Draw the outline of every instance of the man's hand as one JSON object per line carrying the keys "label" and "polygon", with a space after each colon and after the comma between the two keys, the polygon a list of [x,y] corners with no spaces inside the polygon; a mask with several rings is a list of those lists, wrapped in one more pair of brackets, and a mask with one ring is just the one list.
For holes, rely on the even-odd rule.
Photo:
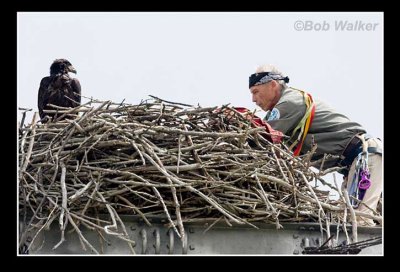
{"label": "man's hand", "polygon": [[241,113],[234,108],[230,107],[223,107],[215,110],[212,118],[210,118],[208,125],[214,129],[216,129],[224,131],[228,131],[232,128],[236,128],[245,129],[251,127],[251,116],[246,116]]}
{"label": "man's hand", "polygon": [[265,128],[265,133],[263,135],[264,138],[273,143],[281,143],[284,136],[282,132],[275,130],[267,123],[246,108],[242,107],[225,107],[216,110],[216,113],[223,113],[219,117],[226,122],[221,122],[227,125],[231,125],[243,129],[247,127],[261,127]]}

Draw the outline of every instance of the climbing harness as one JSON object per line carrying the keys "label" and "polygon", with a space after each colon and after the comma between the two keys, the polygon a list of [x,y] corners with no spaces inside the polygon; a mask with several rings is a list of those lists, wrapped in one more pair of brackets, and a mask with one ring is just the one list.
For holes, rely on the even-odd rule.
{"label": "climbing harness", "polygon": [[358,136],[362,141],[362,151],[357,155],[357,159],[355,167],[355,171],[353,175],[351,184],[348,190],[349,195],[353,197],[349,200],[354,208],[357,208],[363,199],[366,192],[371,185],[370,176],[368,165],[368,146],[364,137],[364,135],[360,135],[362,136]]}
{"label": "climbing harness", "polygon": [[315,103],[311,95],[301,90],[290,87],[293,89],[301,92],[303,96],[304,100],[306,104],[306,112],[305,114],[299,123],[293,131],[289,141],[293,140],[297,131],[299,131],[299,133],[297,137],[290,146],[289,149],[291,150],[296,146],[295,150],[293,152],[295,156],[299,155],[303,145],[305,139],[309,129],[311,126],[315,113]]}

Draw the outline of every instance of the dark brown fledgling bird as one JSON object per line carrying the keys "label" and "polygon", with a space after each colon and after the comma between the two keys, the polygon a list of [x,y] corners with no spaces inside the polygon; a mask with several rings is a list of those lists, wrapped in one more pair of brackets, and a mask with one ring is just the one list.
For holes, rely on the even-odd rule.
{"label": "dark brown fledgling bird", "polygon": [[[45,113],[44,110],[57,110],[47,104],[51,104],[63,107],[78,107],[81,103],[81,86],[79,81],[75,78],[70,77],[68,73],[76,73],[75,69],[67,59],[56,59],[52,64],[50,68],[50,76],[45,77],[41,80],[38,95],[38,104],[39,114],[42,122],[46,122],[50,119],[44,117],[49,116],[51,120],[54,120],[62,115],[62,113]],[[67,114],[64,118],[68,118]]]}

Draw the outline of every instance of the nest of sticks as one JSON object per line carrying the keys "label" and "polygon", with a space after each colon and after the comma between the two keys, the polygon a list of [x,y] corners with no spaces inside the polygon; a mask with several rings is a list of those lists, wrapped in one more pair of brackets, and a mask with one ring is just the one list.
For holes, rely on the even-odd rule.
{"label": "nest of sticks", "polygon": [[[155,216],[166,218],[167,226],[172,228],[182,240],[185,235],[184,222],[219,221],[229,224],[246,224],[256,227],[255,222],[274,224],[280,229],[280,222],[317,222],[328,225],[324,230],[329,232],[329,223],[346,224],[346,220],[354,219],[356,213],[339,189],[340,200],[329,199],[329,192],[318,189],[315,185],[317,180],[323,181],[321,173],[310,168],[311,153],[295,158],[284,144],[273,144],[268,142],[264,128],[252,126],[248,119],[229,106],[204,108],[166,101],[154,97],[137,105],[93,100],[74,109],[55,107],[51,112],[59,114],[57,120],[43,124],[39,123],[35,115],[31,123],[25,127],[21,124],[19,136],[19,196],[20,218],[24,218],[24,229],[20,236],[20,246],[26,241],[26,232],[34,230],[36,234],[49,227],[54,220],[58,220],[62,239],[54,248],[58,247],[64,240],[64,232],[68,223],[76,231],[83,244],[97,252],[85,238],[80,230],[81,225],[95,231],[116,236],[128,242],[131,247],[135,242],[129,238],[120,215],[138,215],[150,226],[148,217]],[[98,215],[106,215],[106,219],[100,219]]]}

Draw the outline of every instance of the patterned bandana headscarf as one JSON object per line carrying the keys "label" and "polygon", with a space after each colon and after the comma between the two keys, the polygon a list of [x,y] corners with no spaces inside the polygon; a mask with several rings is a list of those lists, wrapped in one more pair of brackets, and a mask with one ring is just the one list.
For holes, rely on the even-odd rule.
{"label": "patterned bandana headscarf", "polygon": [[268,82],[272,80],[284,80],[285,84],[289,82],[289,78],[287,77],[288,76],[284,77],[282,75],[271,72],[259,72],[261,73],[256,73],[251,75],[249,78],[249,88],[251,88],[253,86],[260,85]]}

